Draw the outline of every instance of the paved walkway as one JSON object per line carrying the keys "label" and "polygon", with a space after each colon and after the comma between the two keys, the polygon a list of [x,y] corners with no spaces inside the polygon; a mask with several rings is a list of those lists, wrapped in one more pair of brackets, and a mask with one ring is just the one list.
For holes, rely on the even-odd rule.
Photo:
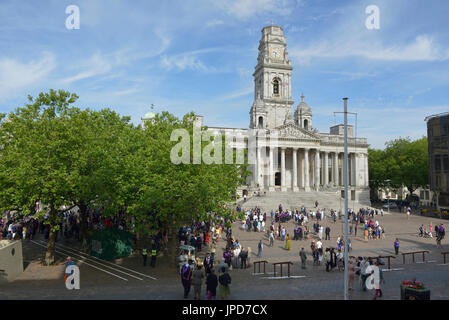
{"label": "paved walkway", "polygon": [[[57,256],[62,264],[67,255],[71,255],[80,267],[81,277],[81,289],[69,291],[65,287],[63,280],[63,266],[43,267],[36,262],[45,252],[45,243],[39,238],[33,241],[25,241],[23,246],[24,250],[25,272],[16,281],[3,285],[0,291],[0,299],[182,299],[183,290],[176,268],[159,268],[143,267],[141,257],[134,256],[111,263],[100,261],[78,251],[68,243],[59,242],[57,246]],[[269,279],[268,275],[252,276],[253,268],[232,270],[231,299],[343,299],[343,272],[325,272],[324,266],[313,267],[310,255],[310,241],[292,241],[292,251],[284,250],[284,243],[277,239],[273,248],[265,245],[262,259],[272,262],[284,260],[293,262],[292,275],[305,277],[293,279]],[[428,225],[431,219],[413,215],[408,221],[405,214],[396,213],[382,217],[376,217],[386,228],[387,235],[385,240],[372,240],[366,243],[359,237],[363,234],[358,232],[358,237],[351,236],[353,248],[351,255],[376,255],[380,253],[393,253],[392,243],[397,236],[401,242],[401,252],[421,250],[431,251],[427,259],[432,262],[411,264],[411,258],[403,265],[401,255],[392,261],[392,267],[401,270],[385,272],[384,299],[399,299],[399,288],[401,281],[415,278],[425,283],[431,290],[431,299],[449,299],[449,265],[442,265],[441,250],[449,251],[449,246],[443,242],[443,248],[436,248],[435,239],[425,239],[417,236],[418,227],[423,223]],[[253,249],[251,261],[257,261],[254,252],[260,239],[267,245],[268,241],[265,234],[241,230],[236,227],[232,230],[242,245]],[[342,222],[324,221],[323,226],[331,225],[331,240],[323,241],[325,246],[336,246],[336,236],[341,232]],[[356,285],[356,290],[350,293],[350,298],[360,300],[371,299],[374,292],[362,292]],[[298,252],[302,246],[309,254],[307,270],[300,269]],[[225,242],[220,240],[216,256],[221,257]],[[290,222],[286,226],[289,233],[293,233],[294,223]],[[436,219],[431,220],[433,224],[440,222]],[[271,263],[267,271],[272,272]],[[417,256],[416,261],[420,261],[421,256]]]}

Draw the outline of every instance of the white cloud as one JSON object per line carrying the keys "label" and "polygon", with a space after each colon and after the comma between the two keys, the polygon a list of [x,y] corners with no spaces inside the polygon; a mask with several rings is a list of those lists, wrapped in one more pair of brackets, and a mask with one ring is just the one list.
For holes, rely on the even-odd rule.
{"label": "white cloud", "polygon": [[217,101],[222,101],[231,100],[240,97],[255,93],[254,92],[254,89],[250,87],[251,88],[247,88],[240,90],[232,92],[217,98]]}
{"label": "white cloud", "polygon": [[15,59],[5,58],[0,59],[0,99],[2,100],[22,89],[27,88],[40,82],[47,77],[52,70],[56,67],[56,60],[54,55],[49,52],[43,52],[41,59],[28,62],[22,62]]}
{"label": "white cloud", "polygon": [[212,19],[214,20],[209,21],[206,23],[206,27],[211,27],[224,24],[225,23],[221,20],[217,19]]}
{"label": "white cloud", "polygon": [[183,70],[189,69],[194,70],[208,72],[214,72],[218,70],[214,67],[206,66],[198,57],[199,55],[207,53],[214,52],[220,50],[220,48],[208,48],[187,52],[185,52],[170,56],[164,55],[161,58],[161,65],[165,70],[170,71],[174,69]]}
{"label": "white cloud", "polygon": [[87,62],[83,63],[81,67],[83,70],[75,75],[68,78],[62,80],[63,83],[70,83],[108,73],[112,68],[111,63],[107,61],[107,58],[99,53],[95,53]]}
{"label": "white cloud", "polygon": [[289,50],[289,56],[297,59],[300,64],[305,64],[310,63],[313,58],[340,58],[356,56],[374,60],[397,61],[443,61],[449,59],[449,51],[442,48],[435,42],[433,38],[427,35],[419,35],[410,44],[387,46],[380,42],[368,42],[368,40],[359,39],[355,39],[349,36],[337,39],[331,42],[321,42],[310,46],[303,49],[293,48]]}
{"label": "white cloud", "polygon": [[124,90],[114,92],[113,94],[116,96],[128,95],[134,93],[138,92],[139,90],[136,88],[132,88]]}
{"label": "white cloud", "polygon": [[227,13],[240,19],[245,19],[258,14],[262,14],[268,12],[279,15],[286,15],[290,14],[292,9],[301,1],[297,0],[221,0],[219,1],[213,1],[213,3],[217,5],[221,9]]}

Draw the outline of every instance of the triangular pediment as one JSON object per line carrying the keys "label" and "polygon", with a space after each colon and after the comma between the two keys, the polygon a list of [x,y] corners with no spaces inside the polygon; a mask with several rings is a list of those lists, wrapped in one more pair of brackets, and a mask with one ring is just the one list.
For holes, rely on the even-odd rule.
{"label": "triangular pediment", "polygon": [[321,140],[319,136],[294,124],[290,123],[291,124],[285,124],[274,129],[270,130],[270,133],[274,133],[278,135],[279,138],[303,139],[317,140]]}

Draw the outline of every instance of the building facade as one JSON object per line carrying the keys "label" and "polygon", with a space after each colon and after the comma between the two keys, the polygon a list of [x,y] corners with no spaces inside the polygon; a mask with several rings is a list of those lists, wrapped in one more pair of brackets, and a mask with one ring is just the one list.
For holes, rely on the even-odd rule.
{"label": "building facade", "polygon": [[427,124],[428,147],[429,165],[430,189],[434,195],[433,203],[439,208],[449,208],[449,113],[444,113],[427,117],[425,120]]}
{"label": "building facade", "polygon": [[[263,28],[258,50],[257,64],[254,73],[254,101],[249,112],[249,128],[236,128],[208,127],[208,130],[217,135],[226,135],[240,138],[233,139],[230,144],[233,149],[247,149],[252,173],[244,189],[248,191],[287,192],[330,191],[343,194],[344,125],[331,126],[329,133],[321,133],[313,127],[312,108],[305,102],[305,96],[301,94],[301,102],[294,108],[292,97],[292,67],[288,57],[287,44],[281,27],[272,25]],[[368,180],[368,144],[366,138],[354,138],[354,128],[348,125],[348,161],[350,200],[370,203]],[[196,125],[203,126],[203,117],[198,116]],[[154,115],[145,116],[142,120],[150,120]]]}
{"label": "building facade", "polygon": [[[268,26],[263,28],[258,50],[257,64],[254,73],[254,101],[249,112],[250,120],[249,129],[211,127],[207,128],[217,134],[244,136],[243,142],[234,141],[234,149],[245,148],[249,149],[249,157],[253,159],[251,168],[252,175],[247,182],[249,188],[266,191],[293,192],[314,190],[321,191],[340,191],[343,185],[344,125],[331,126],[329,133],[321,133],[313,127],[312,109],[305,101],[304,95],[301,96],[301,101],[293,111],[294,103],[292,99],[292,67],[288,57],[287,44],[281,26]],[[369,202],[368,171],[368,144],[366,139],[353,137],[353,126],[348,126],[349,178],[350,194],[351,200],[363,200]]]}

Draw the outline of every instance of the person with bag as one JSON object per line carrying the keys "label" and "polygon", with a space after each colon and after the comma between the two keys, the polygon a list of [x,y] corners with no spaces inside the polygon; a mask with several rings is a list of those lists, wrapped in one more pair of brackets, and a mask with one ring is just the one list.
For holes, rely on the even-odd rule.
{"label": "person with bag", "polygon": [[224,267],[220,270],[222,271],[222,275],[219,276],[220,289],[220,298],[223,300],[228,300],[230,293],[230,289],[229,285],[231,284],[231,278],[229,274],[230,273],[227,273],[225,268]]}
{"label": "person with bag", "polygon": [[182,284],[184,288],[184,299],[187,299],[190,291],[192,274],[191,268],[190,266],[193,262],[193,260],[189,260],[188,263],[184,264],[182,267],[181,272],[181,276]]}

